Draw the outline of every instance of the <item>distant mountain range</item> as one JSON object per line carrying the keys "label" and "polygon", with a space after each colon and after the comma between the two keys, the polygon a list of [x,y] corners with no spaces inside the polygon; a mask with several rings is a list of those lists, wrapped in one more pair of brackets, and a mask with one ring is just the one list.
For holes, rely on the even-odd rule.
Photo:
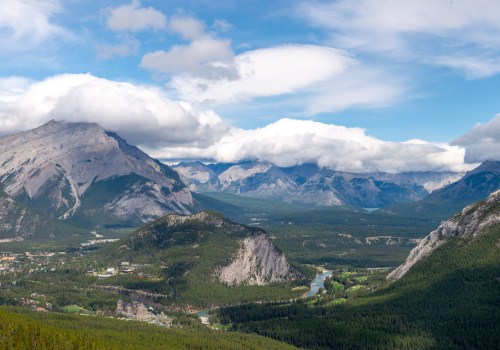
{"label": "distant mountain range", "polygon": [[114,133],[106,131],[97,124],[79,123],[70,123],[51,121],[38,128],[0,139],[0,182],[3,186],[5,193],[17,202],[51,217],[67,220],[80,224],[91,225],[100,223],[137,225],[154,219],[171,212],[189,213],[189,207],[193,205],[191,193],[175,171],[144,153],[136,147],[131,145]]}
{"label": "distant mountain range", "polygon": [[235,164],[204,164],[200,162],[179,163],[173,167],[193,192],[226,192],[260,198],[279,198],[289,202],[297,201],[322,205],[353,205],[363,207],[382,207],[390,204],[416,201],[425,197],[431,192],[456,181],[462,177],[464,173],[448,172],[422,172],[386,173],[382,172],[361,174],[336,171],[311,164],[306,164],[287,168],[283,168],[267,162],[250,162]]}
{"label": "distant mountain range", "polygon": [[462,204],[468,204],[476,201],[485,199],[487,196],[500,188],[500,162],[492,161],[486,161],[476,168],[468,172],[461,178],[457,181],[450,184],[436,191],[429,195],[428,200],[454,202]]}
{"label": "distant mountain range", "polygon": [[316,205],[352,205],[367,208],[376,208],[389,206],[387,210],[397,213],[412,213],[435,212],[438,207],[456,209],[460,206],[482,199],[500,187],[500,162],[487,162],[466,174],[450,172],[418,172],[392,173],[377,172],[362,174],[343,172],[307,164],[290,167],[280,167],[268,162],[257,162],[206,164],[199,162],[183,163],[170,167],[152,158],[114,133],[105,130],[97,124],[51,121],[35,129],[0,138],[0,183],[6,196],[2,201],[2,217],[11,224],[0,225],[0,235],[3,231],[6,237],[12,237],[16,220],[32,213],[45,219],[34,219],[30,222],[55,222],[59,219],[81,227],[110,226],[137,226],[170,213],[188,214],[205,209],[213,209],[208,201],[198,203],[190,192],[223,192],[264,199],[272,199]]}
{"label": "distant mountain range", "polygon": [[500,162],[496,161],[486,161],[474,169],[468,172],[460,179],[431,193],[431,194],[419,201],[408,203],[403,203],[389,206],[383,209],[396,215],[410,216],[435,217],[444,218],[451,215],[465,206],[480,200],[484,200],[492,193],[500,189]]}

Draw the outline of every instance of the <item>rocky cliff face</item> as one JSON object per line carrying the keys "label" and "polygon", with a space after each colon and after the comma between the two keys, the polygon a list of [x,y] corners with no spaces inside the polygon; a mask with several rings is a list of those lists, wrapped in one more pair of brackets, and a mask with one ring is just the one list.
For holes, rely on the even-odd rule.
{"label": "rocky cliff face", "polygon": [[243,239],[239,241],[240,246],[231,263],[224,267],[220,268],[217,274],[219,281],[230,286],[235,285],[263,285],[275,282],[282,282],[300,278],[300,274],[289,264],[284,254],[276,249],[274,245],[265,233],[260,233]]}
{"label": "rocky cliff face", "polygon": [[38,128],[0,139],[0,179],[6,193],[17,201],[60,219],[69,219],[78,214],[85,216],[93,216],[97,210],[101,215],[110,217],[119,221],[125,218],[143,222],[170,212],[188,212],[188,207],[193,204],[191,194],[177,174],[168,167],[153,159],[137,148],[128,144],[116,134],[106,131],[96,124],[78,123],[68,123],[51,121]]}
{"label": "rocky cliff face", "polygon": [[464,208],[461,212],[442,224],[422,240],[410,253],[406,261],[387,276],[387,279],[392,280],[398,279],[405,275],[411,268],[415,264],[429,256],[435,250],[449,239],[463,239],[477,236],[483,233],[487,229],[492,226],[500,223],[500,190],[491,194],[485,201],[470,205]]}
{"label": "rocky cliff face", "polygon": [[41,216],[18,204],[13,200],[7,196],[0,194],[0,242],[22,241],[33,236],[43,236],[47,238],[54,237],[59,234],[58,230],[50,220]]}

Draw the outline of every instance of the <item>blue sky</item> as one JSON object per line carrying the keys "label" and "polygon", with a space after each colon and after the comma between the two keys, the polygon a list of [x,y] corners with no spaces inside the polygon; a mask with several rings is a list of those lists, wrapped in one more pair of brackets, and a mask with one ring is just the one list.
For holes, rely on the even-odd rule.
{"label": "blue sky", "polygon": [[[5,134],[36,126],[52,118],[73,121],[92,121],[116,130],[158,158],[206,158],[221,161],[252,159],[271,160],[286,165],[309,162],[355,171],[382,170],[466,170],[483,159],[474,147],[493,149],[498,147],[500,74],[500,4],[497,0],[437,0],[235,1],[215,0],[159,1],[1,0],[0,5],[0,133]],[[492,135],[488,140],[477,136],[478,131],[489,130]],[[393,159],[386,160],[387,149],[399,149]],[[304,141],[296,145],[304,152],[287,145],[297,139]],[[490,158],[500,158],[495,152],[487,152]],[[262,150],[251,146],[260,141]],[[417,162],[407,159],[417,155]]]}

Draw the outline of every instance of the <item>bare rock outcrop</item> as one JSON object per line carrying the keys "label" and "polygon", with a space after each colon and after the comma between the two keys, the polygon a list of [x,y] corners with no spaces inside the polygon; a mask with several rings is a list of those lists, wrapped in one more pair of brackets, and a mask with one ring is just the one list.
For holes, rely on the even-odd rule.
{"label": "bare rock outcrop", "polygon": [[231,263],[227,266],[221,268],[218,272],[218,277],[219,281],[230,286],[235,285],[263,285],[276,282],[283,282],[295,279],[300,278],[300,274],[289,264],[284,254],[277,249],[265,233],[260,233],[245,238],[239,242],[240,246]]}
{"label": "bare rock outcrop", "polygon": [[404,263],[390,273],[387,277],[388,280],[396,280],[402,277],[418,262],[426,258],[440,246],[445,243],[447,239],[452,238],[462,239],[477,236],[484,232],[488,228],[496,224],[500,223],[500,190],[491,194],[485,201],[473,204],[466,207],[459,213],[450,219],[444,222],[427,236],[412,250]]}

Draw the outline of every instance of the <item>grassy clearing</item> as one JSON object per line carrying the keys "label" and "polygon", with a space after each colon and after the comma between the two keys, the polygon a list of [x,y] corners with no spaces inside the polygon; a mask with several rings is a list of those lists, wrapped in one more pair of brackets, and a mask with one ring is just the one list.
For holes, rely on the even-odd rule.
{"label": "grassy clearing", "polygon": [[340,291],[344,289],[344,285],[336,281],[332,281],[332,285],[334,290],[336,291]]}
{"label": "grassy clearing", "polygon": [[348,289],[347,288],[347,292],[351,293],[366,289],[366,286],[358,285],[354,285],[356,286],[353,286]]}
{"label": "grassy clearing", "polygon": [[351,272],[345,271],[347,272],[343,272],[340,274],[340,278],[343,279],[348,279],[351,275],[355,275],[358,273],[356,272]]}
{"label": "grassy clearing", "polygon": [[334,300],[329,304],[334,305],[339,305],[344,303],[348,300],[345,298],[339,298]]}
{"label": "grassy clearing", "polygon": [[69,305],[62,307],[62,311],[65,313],[88,313],[88,311],[83,308],[76,305]]}
{"label": "grassy clearing", "polygon": [[228,330],[232,327],[232,323],[226,324],[217,323],[211,326],[212,329],[221,330],[227,331]]}
{"label": "grassy clearing", "polygon": [[358,276],[360,277],[355,277],[354,280],[358,282],[366,282],[368,280],[369,276]]}

